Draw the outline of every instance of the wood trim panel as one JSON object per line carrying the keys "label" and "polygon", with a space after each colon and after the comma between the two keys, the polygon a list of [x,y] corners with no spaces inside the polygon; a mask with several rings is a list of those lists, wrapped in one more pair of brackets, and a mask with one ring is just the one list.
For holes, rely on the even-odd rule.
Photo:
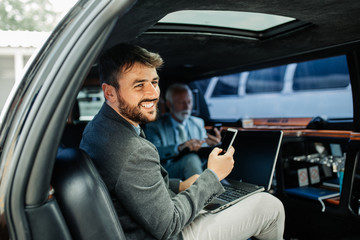
{"label": "wood trim panel", "polygon": [[360,133],[358,132],[352,132],[350,138],[350,140],[355,141],[360,141]]}
{"label": "wood trim panel", "polygon": [[262,119],[253,119],[253,125],[257,127],[271,126],[282,127],[286,126],[289,127],[298,127],[305,128],[312,119],[313,118],[266,118]]}
{"label": "wood trim panel", "polygon": [[[267,121],[270,119],[261,119],[263,120],[258,119],[254,120],[254,125],[251,127],[242,128],[236,127],[231,128],[236,128],[240,130],[240,131],[245,130],[281,130],[284,132],[284,136],[290,136],[299,137],[303,136],[310,137],[319,137],[342,138],[346,138],[352,141],[360,141],[360,132],[356,132],[345,130],[318,130],[306,129],[307,121],[311,121],[311,118],[300,118],[296,119],[291,119],[291,121],[287,121],[280,119],[275,120],[281,122],[281,123],[273,121]],[[212,127],[207,125],[205,128],[209,131]],[[223,126],[221,130],[226,130],[229,126]],[[268,123],[270,125],[264,125]]]}
{"label": "wood trim panel", "polygon": [[[305,129],[307,130],[291,131],[284,131],[284,133],[285,135],[285,132],[289,132],[289,134],[294,134],[291,132],[297,132],[297,136],[303,136],[320,137],[324,137],[343,138],[350,138],[352,132],[351,131],[327,130],[313,130]],[[299,133],[300,131],[300,135]]]}

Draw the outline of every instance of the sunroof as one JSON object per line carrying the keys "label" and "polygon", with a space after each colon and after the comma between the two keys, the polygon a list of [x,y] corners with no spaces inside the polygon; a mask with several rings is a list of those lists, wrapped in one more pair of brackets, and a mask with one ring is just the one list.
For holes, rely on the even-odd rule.
{"label": "sunroof", "polygon": [[153,34],[172,34],[176,33],[187,34],[206,34],[228,36],[246,38],[258,40],[266,39],[278,35],[300,29],[311,24],[309,24],[294,18],[282,16],[259,13],[248,12],[209,10],[184,10],[171,13],[167,15],[146,32]]}
{"label": "sunroof", "polygon": [[218,11],[196,10],[184,10],[175,12],[169,14],[159,21],[160,23],[187,24],[203,26],[221,27],[245,30],[258,31],[263,31],[276,26],[296,20],[293,18],[267,14],[246,12],[228,11]]}

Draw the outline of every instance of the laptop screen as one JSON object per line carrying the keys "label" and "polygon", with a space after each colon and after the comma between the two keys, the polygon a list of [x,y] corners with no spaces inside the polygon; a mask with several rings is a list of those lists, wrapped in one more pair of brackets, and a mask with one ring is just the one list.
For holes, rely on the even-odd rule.
{"label": "laptop screen", "polygon": [[233,145],[235,149],[234,158],[235,163],[232,171],[227,178],[234,180],[237,180],[262,186],[267,190],[270,189],[277,159],[282,139],[283,133],[282,131],[239,131]]}

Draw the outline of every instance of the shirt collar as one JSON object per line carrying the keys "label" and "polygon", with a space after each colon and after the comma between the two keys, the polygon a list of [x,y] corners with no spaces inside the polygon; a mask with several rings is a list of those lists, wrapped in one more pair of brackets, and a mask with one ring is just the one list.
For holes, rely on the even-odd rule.
{"label": "shirt collar", "polygon": [[141,129],[140,125],[134,126],[132,125],[138,135],[140,135]]}
{"label": "shirt collar", "polygon": [[175,128],[179,125],[182,124],[185,128],[186,129],[187,124],[188,120],[187,118],[184,122],[180,123],[177,121],[170,115],[170,119],[172,124]]}

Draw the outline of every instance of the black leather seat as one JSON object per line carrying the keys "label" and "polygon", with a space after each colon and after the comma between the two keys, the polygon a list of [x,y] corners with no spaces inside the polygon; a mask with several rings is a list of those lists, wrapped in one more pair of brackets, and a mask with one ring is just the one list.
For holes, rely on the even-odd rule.
{"label": "black leather seat", "polygon": [[53,186],[55,190],[55,195],[68,227],[72,235],[73,239],[95,240],[120,239],[125,239],[124,234],[109,194],[105,185],[88,155],[84,152],[77,148],[66,148],[59,149],[54,169],[53,180]]}

